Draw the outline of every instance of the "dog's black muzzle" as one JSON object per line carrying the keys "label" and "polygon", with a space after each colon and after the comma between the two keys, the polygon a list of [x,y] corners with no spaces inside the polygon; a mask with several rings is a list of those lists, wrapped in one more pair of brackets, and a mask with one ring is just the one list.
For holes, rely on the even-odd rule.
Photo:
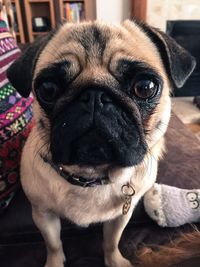
{"label": "dog's black muzzle", "polygon": [[55,163],[69,165],[73,164],[86,165],[90,165],[111,164],[121,166],[130,166],[138,164],[143,158],[146,152],[146,144],[139,128],[136,117],[131,118],[131,116],[122,105],[119,104],[113,96],[104,90],[95,89],[84,90],[73,102],[66,106],[56,118],[51,131],[51,146],[52,158]]}

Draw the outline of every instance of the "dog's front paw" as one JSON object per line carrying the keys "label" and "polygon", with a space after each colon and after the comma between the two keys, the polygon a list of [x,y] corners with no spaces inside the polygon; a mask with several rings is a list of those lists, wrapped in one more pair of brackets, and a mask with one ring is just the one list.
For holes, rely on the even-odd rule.
{"label": "dog's front paw", "polygon": [[167,226],[167,222],[165,214],[163,209],[162,196],[162,192],[161,185],[157,184],[153,184],[155,185],[144,195],[144,206],[147,213],[150,217],[158,223],[158,225],[163,226]]}
{"label": "dog's front paw", "polygon": [[121,255],[121,254],[118,250],[116,251],[115,251],[111,253],[105,255],[105,262],[106,266],[111,267],[133,267],[131,263]]}
{"label": "dog's front paw", "polygon": [[46,263],[44,267],[64,267],[65,257],[64,253],[61,251],[56,251],[58,252],[49,253],[47,259]]}

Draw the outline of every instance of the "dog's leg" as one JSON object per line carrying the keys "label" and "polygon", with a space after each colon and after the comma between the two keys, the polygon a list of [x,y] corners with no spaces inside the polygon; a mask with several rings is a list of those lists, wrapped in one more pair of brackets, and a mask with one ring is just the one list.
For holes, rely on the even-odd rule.
{"label": "dog's leg", "polygon": [[105,264],[110,267],[130,267],[132,266],[130,262],[122,256],[120,252],[118,247],[119,243],[122,233],[128,222],[133,212],[129,211],[129,213],[125,215],[122,215],[114,220],[105,222],[104,225],[103,229],[104,235],[104,254]]}
{"label": "dog's leg", "polygon": [[54,214],[48,211],[42,211],[35,207],[32,207],[32,213],[33,219],[36,225],[39,229],[45,241],[47,248],[47,259],[45,267],[64,267],[64,264],[65,258],[60,237],[60,229],[61,231],[60,219]]}

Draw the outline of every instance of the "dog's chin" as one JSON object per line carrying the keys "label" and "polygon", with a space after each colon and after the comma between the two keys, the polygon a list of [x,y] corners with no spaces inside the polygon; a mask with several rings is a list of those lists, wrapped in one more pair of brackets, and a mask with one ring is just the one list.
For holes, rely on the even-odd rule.
{"label": "dog's chin", "polygon": [[127,144],[121,147],[116,141],[114,146],[110,144],[110,140],[101,136],[95,130],[91,130],[79,138],[72,141],[69,147],[70,149],[65,148],[65,144],[63,141],[63,144],[58,151],[56,146],[51,145],[52,151],[52,159],[55,164],[68,165],[72,166],[73,165],[85,167],[93,167],[95,168],[102,165],[111,166],[128,167],[138,165],[143,159],[146,153],[146,145],[145,143],[136,147],[132,146],[132,144],[128,145]]}
{"label": "dog's chin", "polygon": [[90,166],[72,165],[64,165],[62,166],[65,171],[76,176],[81,177],[87,178],[90,179],[104,177],[108,177],[109,175],[109,171],[113,169],[113,168],[111,165],[107,164],[101,164],[103,165],[95,166]]}
{"label": "dog's chin", "polygon": [[114,159],[112,150],[106,139],[102,137],[94,130],[90,130],[89,132],[73,142],[72,142],[70,147],[71,151],[68,164],[76,164],[84,166],[99,166],[105,164],[109,164],[109,165],[114,163],[113,160]]}

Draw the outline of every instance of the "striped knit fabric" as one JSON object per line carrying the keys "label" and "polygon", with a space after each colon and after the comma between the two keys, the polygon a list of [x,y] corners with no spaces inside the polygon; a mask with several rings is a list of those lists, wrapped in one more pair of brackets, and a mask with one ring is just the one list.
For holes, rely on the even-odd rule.
{"label": "striped knit fabric", "polygon": [[19,165],[22,147],[32,125],[32,106],[31,106],[33,99],[30,97],[26,99],[22,98],[15,90],[9,82],[6,76],[6,71],[11,64],[20,54],[20,52],[13,37],[8,31],[4,21],[0,20],[0,212],[4,210],[8,205],[13,197],[19,185]]}

